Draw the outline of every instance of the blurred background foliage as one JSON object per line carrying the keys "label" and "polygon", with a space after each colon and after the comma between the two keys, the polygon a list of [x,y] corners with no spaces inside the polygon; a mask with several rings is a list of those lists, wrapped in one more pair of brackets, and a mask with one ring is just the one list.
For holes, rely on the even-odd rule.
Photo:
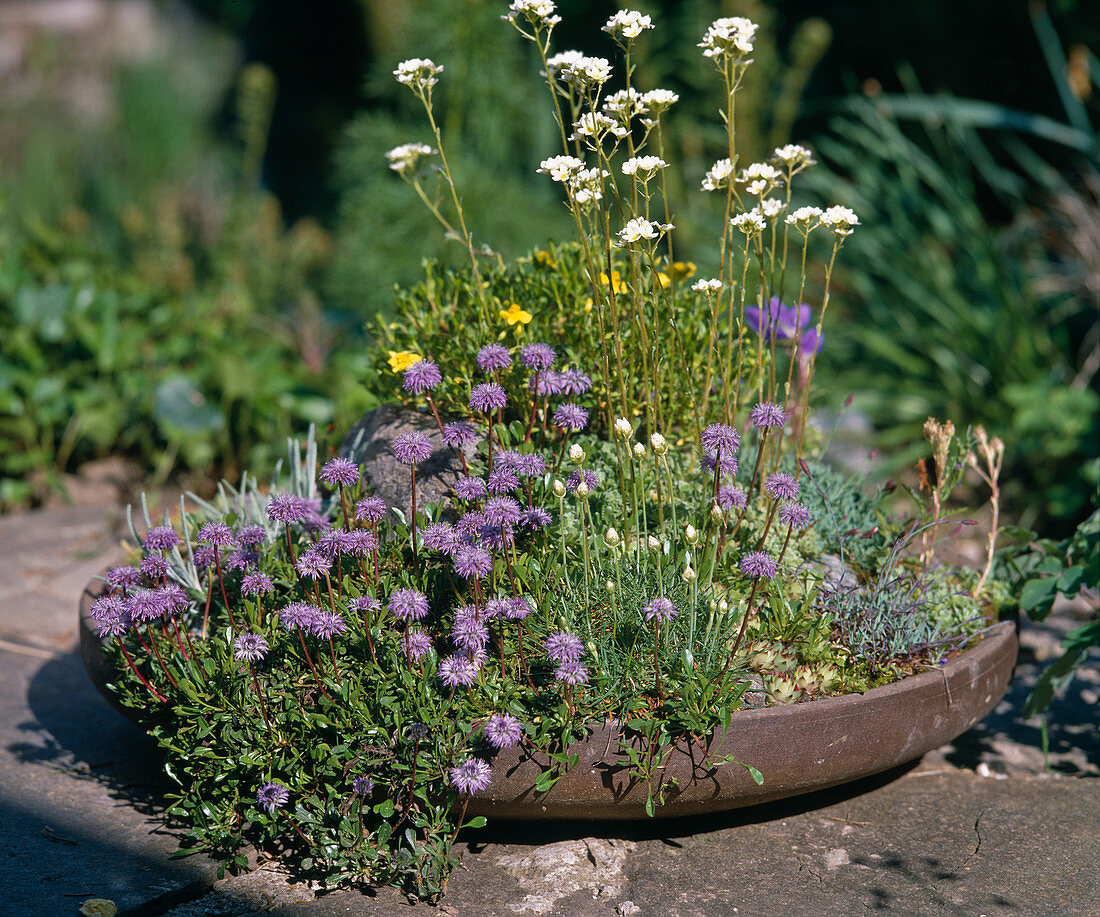
{"label": "blurred background foliage", "polygon": [[[531,51],[499,17],[506,3],[486,0],[193,0],[181,4],[149,0],[6,0],[1,4],[0,177],[0,507],[39,501],[89,458],[119,453],[158,478],[187,476],[192,483],[270,463],[283,437],[316,422],[340,430],[390,389],[377,373],[367,329],[394,307],[393,287],[418,281],[423,257],[458,265],[463,249],[443,238],[408,188],[385,167],[384,150],[428,135],[423,121],[389,73],[403,57],[427,56],[447,66],[438,92],[442,126],[475,240],[510,259],[572,231],[554,188],[534,170],[555,148],[555,133]],[[680,92],[667,124],[677,253],[707,274],[721,215],[697,187],[723,146],[712,70],[694,44],[718,15],[747,15],[763,26],[737,114],[746,162],[789,140],[807,143],[821,155],[801,194],[854,207],[865,224],[845,246],[826,329],[827,399],[837,407],[849,394],[898,468],[928,414],[985,425],[1009,444],[1008,509],[1020,521],[1060,538],[1082,517],[1097,486],[1100,251],[1098,144],[1100,13],[1088,0],[896,4],[826,0],[666,0],[631,4],[653,14],[658,27],[643,44],[636,83]],[[556,48],[611,53],[600,27],[617,4],[562,0]]]}

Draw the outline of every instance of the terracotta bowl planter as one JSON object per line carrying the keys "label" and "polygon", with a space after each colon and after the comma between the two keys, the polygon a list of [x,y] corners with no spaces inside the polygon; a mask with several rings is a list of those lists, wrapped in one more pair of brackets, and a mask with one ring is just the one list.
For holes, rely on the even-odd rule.
{"label": "terracotta bowl planter", "polygon": [[[706,749],[685,743],[674,748],[663,769],[666,788],[665,803],[654,810],[657,817],[694,815],[749,806],[822,789],[881,772],[912,760],[960,735],[985,716],[1006,693],[1017,657],[1018,645],[1014,624],[1007,622],[995,626],[979,644],[941,668],[857,695],[836,696],[798,704],[735,712],[728,733],[719,741],[715,735]],[[580,761],[545,793],[537,793],[534,786],[549,762],[518,748],[506,749],[494,758],[492,785],[471,799],[469,812],[499,819],[587,819],[614,820],[645,818],[646,786],[629,772],[628,761],[615,755],[619,734],[618,724],[611,721],[571,748]],[[106,686],[112,675],[87,616],[88,608],[102,590],[102,583],[95,581],[83,593],[80,609],[81,654],[94,684],[115,708],[133,720],[135,712],[119,706]],[[712,761],[728,756],[757,768],[764,776],[764,785],[757,785],[745,769],[733,763],[715,765]]]}

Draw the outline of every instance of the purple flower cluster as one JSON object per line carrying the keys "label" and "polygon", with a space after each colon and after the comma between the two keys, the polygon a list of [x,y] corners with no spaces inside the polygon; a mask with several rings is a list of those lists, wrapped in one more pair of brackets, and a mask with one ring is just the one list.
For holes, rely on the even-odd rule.
{"label": "purple flower cluster", "polygon": [[498,383],[484,383],[476,386],[471,390],[469,404],[472,410],[482,413],[488,413],[503,408],[507,402],[507,398],[503,388]]}
{"label": "purple flower cluster", "polygon": [[571,402],[567,402],[558,406],[553,416],[552,421],[555,426],[576,432],[582,431],[587,424],[589,416],[587,410]]}
{"label": "purple flower cluster", "polygon": [[740,568],[743,574],[748,578],[774,580],[778,571],[776,560],[769,554],[765,552],[756,551],[745,554],[740,561]]}
{"label": "purple flower cluster", "polygon": [[430,360],[423,359],[407,367],[403,374],[403,388],[411,394],[419,394],[432,389],[442,381],[442,375],[436,363]]}
{"label": "purple flower cluster", "polygon": [[309,511],[308,502],[292,494],[276,494],[270,500],[267,507],[267,516],[274,521],[286,524],[290,524],[303,521],[307,518]]}
{"label": "purple flower cluster", "polygon": [[465,445],[476,441],[479,437],[478,431],[471,425],[465,422],[458,421],[445,424],[442,430],[442,437],[445,445],[455,448],[460,448]]}
{"label": "purple flower cluster", "polygon": [[488,719],[483,729],[483,736],[490,745],[499,750],[517,745],[521,741],[523,734],[523,725],[520,720],[509,714],[496,714]]}
{"label": "purple flower cluster", "polygon": [[789,501],[797,500],[799,493],[799,485],[796,479],[788,474],[780,472],[770,476],[765,480],[764,488],[773,499]]}
{"label": "purple flower cluster", "polygon": [[774,428],[781,428],[786,424],[787,414],[780,405],[769,402],[760,402],[753,407],[750,413],[750,420],[757,429],[765,431]]}
{"label": "purple flower cluster", "polygon": [[432,447],[428,437],[423,431],[413,431],[396,436],[393,442],[392,450],[396,458],[404,464],[413,465],[419,464],[427,460],[432,455]]}
{"label": "purple flower cluster", "polygon": [[771,297],[766,312],[756,306],[747,306],[744,313],[746,322],[751,330],[764,337],[765,341],[770,341],[774,330],[776,341],[789,341],[798,338],[800,356],[806,358],[818,352],[823,344],[823,336],[819,337],[815,327],[803,332],[812,319],[812,308],[804,303],[794,307],[785,306],[777,297]]}
{"label": "purple flower cluster", "polygon": [[214,521],[201,526],[196,536],[198,541],[217,548],[233,545],[235,540],[231,530],[224,522]]}
{"label": "purple flower cluster", "polygon": [[418,629],[412,629],[403,637],[402,648],[407,658],[412,662],[417,662],[430,653],[432,646],[432,640],[426,632]]}
{"label": "purple flower cluster", "polygon": [[559,631],[548,636],[544,644],[547,657],[552,661],[560,664],[564,663],[577,662],[584,653],[582,641],[575,635],[564,631]]}
{"label": "purple flower cluster", "polygon": [[335,487],[339,486],[348,487],[354,486],[360,479],[360,471],[358,465],[349,459],[341,457],[330,459],[323,467],[319,475],[321,481],[330,487]]}
{"label": "purple flower cluster", "polygon": [[666,597],[660,596],[654,598],[642,608],[643,614],[646,621],[656,620],[660,622],[665,621],[670,621],[678,614],[678,610],[672,601]]}
{"label": "purple flower cluster", "polygon": [[494,343],[481,347],[476,356],[476,363],[482,372],[489,373],[507,369],[512,365],[512,359],[507,348],[499,344]]}
{"label": "purple flower cluster", "polygon": [[180,537],[171,526],[157,526],[149,529],[143,542],[143,547],[148,551],[167,552],[180,543]]}
{"label": "purple flower cluster", "polygon": [[520,363],[526,367],[539,371],[545,371],[552,367],[556,359],[556,352],[546,343],[533,343],[522,348],[519,357]]}
{"label": "purple flower cluster", "polygon": [[801,503],[793,502],[789,502],[781,506],[778,513],[779,522],[785,523],[796,529],[803,529],[809,526],[812,520],[810,513],[807,507]]}
{"label": "purple flower cluster", "polygon": [[370,524],[376,523],[385,517],[388,511],[386,504],[380,497],[371,496],[358,501],[355,506],[354,513],[355,519]]}
{"label": "purple flower cluster", "polygon": [[566,488],[570,493],[575,492],[578,486],[583,479],[590,492],[595,491],[599,484],[599,479],[595,472],[586,469],[573,472],[567,479],[565,483]]}
{"label": "purple flower cluster", "polygon": [[276,809],[285,806],[289,800],[289,792],[287,788],[279,783],[270,782],[261,786],[257,792],[257,806],[266,810],[269,815],[273,814]]}
{"label": "purple flower cluster", "polygon": [[404,621],[417,621],[426,617],[429,611],[429,603],[427,597],[422,593],[410,588],[402,588],[395,591],[391,596],[387,606],[389,611],[398,619]]}
{"label": "purple flower cluster", "polygon": [[451,782],[460,793],[468,795],[485,789],[491,784],[491,769],[487,762],[478,758],[471,758],[450,769],[449,773]]}
{"label": "purple flower cluster", "polygon": [[269,646],[266,640],[262,635],[251,633],[242,633],[235,640],[233,646],[235,659],[251,663],[261,661],[269,651]]}

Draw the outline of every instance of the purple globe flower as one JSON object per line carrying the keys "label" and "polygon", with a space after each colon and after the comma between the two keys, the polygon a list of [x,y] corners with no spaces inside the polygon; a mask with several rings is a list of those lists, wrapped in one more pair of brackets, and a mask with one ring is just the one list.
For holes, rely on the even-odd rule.
{"label": "purple globe flower", "polygon": [[479,433],[472,425],[460,421],[445,424],[442,429],[442,436],[444,444],[450,447],[459,448],[469,443],[479,440]]}
{"label": "purple globe flower", "polygon": [[161,602],[168,614],[180,612],[188,608],[190,604],[190,600],[181,586],[177,583],[171,582],[157,590]]}
{"label": "purple globe flower", "polygon": [[740,436],[732,426],[716,423],[705,428],[700,437],[702,449],[705,455],[713,458],[719,455],[724,459],[733,457],[739,448],[741,443]]}
{"label": "purple globe flower", "polygon": [[347,624],[341,615],[330,610],[323,610],[314,617],[309,629],[312,635],[318,638],[327,640],[335,636],[344,635],[347,631]]}
{"label": "purple globe flower", "polygon": [[552,422],[556,426],[577,432],[585,428],[588,421],[588,413],[584,408],[570,402],[566,402],[559,406],[553,415]]}
{"label": "purple globe flower", "polygon": [[442,375],[436,363],[430,360],[425,359],[412,364],[403,373],[403,388],[411,394],[418,394],[432,389],[442,381]]}
{"label": "purple globe flower", "polygon": [[158,580],[165,576],[170,566],[169,561],[164,557],[157,555],[148,555],[141,560],[139,568],[142,574],[152,580]]}
{"label": "purple globe flower", "polygon": [[579,662],[575,661],[561,663],[556,670],[554,677],[557,682],[573,687],[586,684],[588,680],[589,674],[586,666]]}
{"label": "purple globe flower", "polygon": [[485,789],[491,784],[491,770],[489,765],[486,761],[476,758],[471,758],[454,767],[450,768],[449,773],[451,782],[460,793],[468,795]]}
{"label": "purple globe flower", "polygon": [[353,599],[350,604],[350,608],[354,611],[361,613],[376,612],[381,608],[380,602],[372,596],[360,596]]}
{"label": "purple globe flower", "polygon": [[773,428],[782,428],[788,417],[780,405],[768,402],[760,402],[753,407],[750,413],[750,420],[758,430],[767,430]]}
{"label": "purple globe flower", "polygon": [[121,596],[105,595],[95,600],[91,606],[88,613],[92,620],[98,622],[117,617],[126,609],[126,602]]}
{"label": "purple globe flower", "polygon": [[669,621],[678,614],[678,610],[672,601],[666,597],[658,596],[653,599],[642,608],[645,620]]}
{"label": "purple globe flower", "polygon": [[415,465],[427,460],[432,455],[432,449],[430,441],[427,435],[419,430],[397,435],[393,441],[392,450],[396,458],[404,464]]}
{"label": "purple globe flower", "polygon": [[313,580],[318,580],[328,573],[333,562],[314,546],[301,554],[294,566],[299,576]]}
{"label": "purple globe flower", "polygon": [[512,359],[507,348],[499,344],[494,343],[481,347],[476,356],[476,361],[479,368],[486,373],[507,369],[512,365]]}
{"label": "purple globe flower", "polygon": [[289,792],[287,788],[279,783],[269,782],[260,787],[257,792],[257,806],[266,810],[268,815],[272,815],[276,809],[285,806],[289,800]]}
{"label": "purple globe flower", "polygon": [[485,624],[471,616],[457,619],[453,628],[451,636],[455,645],[463,649],[475,649],[485,646],[489,640],[489,632]]}
{"label": "purple globe flower", "polygon": [[225,523],[218,521],[214,521],[202,525],[197,534],[197,540],[216,548],[228,546],[234,543],[233,533]]}
{"label": "purple globe flower", "polygon": [[478,668],[469,657],[459,654],[445,658],[440,662],[437,674],[441,681],[448,687],[453,689],[461,686],[469,687],[476,683]]}
{"label": "purple globe flower", "polygon": [[780,472],[765,479],[764,488],[774,500],[786,500],[790,501],[797,500],[799,493],[799,483],[791,475]]}
{"label": "purple globe flower", "polygon": [[727,510],[732,508],[740,510],[746,506],[747,500],[747,496],[741,488],[731,485],[721,485],[718,491],[718,504],[722,509]]}
{"label": "purple globe flower", "polygon": [[[118,597],[105,597],[97,601],[90,612],[93,618],[93,624],[98,636],[105,638],[122,636],[132,627],[134,623],[129,611],[126,601]],[[112,599],[111,604],[99,604],[107,602]]]}
{"label": "purple globe flower", "polygon": [[308,513],[308,505],[305,501],[293,494],[277,494],[270,499],[267,508],[267,516],[274,521],[289,524],[304,520]]}
{"label": "purple globe flower", "polygon": [[262,635],[251,633],[242,633],[235,640],[233,646],[235,659],[252,663],[263,660],[270,648],[266,640]]}
{"label": "purple globe flower", "polygon": [[342,486],[347,487],[354,486],[360,479],[360,470],[357,464],[346,458],[338,457],[330,460],[323,467],[319,475],[321,481],[330,487]]}
{"label": "purple globe flower", "polygon": [[432,642],[430,636],[422,630],[413,629],[402,639],[402,648],[407,658],[413,662],[417,662],[429,654],[432,648]]}
{"label": "purple globe flower", "polygon": [[520,454],[515,464],[514,469],[519,476],[523,478],[527,478],[539,476],[543,474],[547,471],[548,466],[544,457],[537,453]]}
{"label": "purple globe flower", "polygon": [[109,570],[105,578],[108,585],[115,590],[121,590],[139,585],[141,581],[141,573],[139,569],[131,566],[117,566]]}
{"label": "purple globe flower", "polygon": [[552,661],[559,663],[575,662],[580,658],[584,651],[582,642],[576,635],[562,631],[549,635],[545,642],[545,650],[548,658]]}
{"label": "purple globe flower", "polygon": [[241,592],[245,595],[261,595],[272,591],[274,587],[271,579],[265,574],[258,572],[252,572],[245,575],[241,584]]}
{"label": "purple globe flower", "polygon": [[334,560],[338,555],[349,553],[354,539],[353,533],[335,529],[324,534],[314,546],[317,551],[330,560]]}
{"label": "purple globe flower", "polygon": [[163,617],[167,610],[162,597],[157,591],[149,590],[137,590],[129,597],[127,608],[132,619],[136,622],[146,623]]}
{"label": "purple globe flower", "polygon": [[250,525],[241,530],[237,536],[237,543],[242,547],[255,547],[265,542],[267,534],[263,526],[259,525]]}
{"label": "purple globe flower", "polygon": [[537,377],[533,376],[528,383],[529,390],[538,396],[552,397],[563,393],[567,384],[563,374],[549,370],[541,372]]}
{"label": "purple globe flower", "polygon": [[374,789],[374,781],[365,775],[355,776],[352,783],[353,791],[356,795],[363,796],[368,796],[372,794]]}
{"label": "purple globe flower", "polygon": [[298,629],[310,630],[315,617],[320,613],[320,608],[306,603],[296,602],[289,604],[279,611],[280,622],[285,629],[292,632]]}
{"label": "purple globe flower", "polygon": [[192,556],[192,562],[196,568],[200,570],[205,569],[214,564],[215,556],[215,548],[204,546],[196,549]]}
{"label": "purple globe flower", "polygon": [[494,494],[506,494],[518,488],[520,484],[519,476],[513,468],[499,465],[494,467],[488,476],[487,489]]}
{"label": "purple globe flower", "polygon": [[238,550],[230,554],[226,561],[225,566],[226,570],[231,571],[241,571],[246,572],[251,571],[257,568],[260,558],[257,552],[250,550]]}
{"label": "purple globe flower", "polygon": [[476,386],[472,389],[469,400],[469,404],[472,410],[484,413],[489,413],[504,407],[507,402],[507,397],[502,387],[496,383],[484,383]]}
{"label": "purple globe flower", "polygon": [[522,348],[519,355],[521,364],[531,369],[541,371],[550,369],[554,364],[556,357],[556,352],[546,343],[533,343]]}
{"label": "purple globe flower", "polygon": [[527,598],[520,596],[509,599],[507,605],[503,613],[505,618],[509,620],[523,620],[535,610]]}
{"label": "purple globe flower", "polygon": [[778,570],[776,560],[768,552],[749,552],[740,559],[740,569],[745,576],[754,579],[764,579],[771,580],[776,577]]}
{"label": "purple globe flower", "polygon": [[704,454],[701,461],[701,466],[707,473],[713,473],[717,466],[720,477],[736,476],[739,466],[737,458],[733,455],[728,455],[723,451],[718,458],[710,455]]}
{"label": "purple globe flower", "polygon": [[503,617],[508,607],[508,601],[504,599],[491,599],[485,603],[484,610],[484,617],[488,619]]}
{"label": "purple globe flower", "polygon": [[509,714],[496,714],[488,719],[483,729],[483,735],[488,743],[498,750],[514,746],[521,741],[523,734],[523,725],[520,720]]}
{"label": "purple globe flower", "polygon": [[778,514],[780,522],[785,523],[796,529],[803,529],[809,526],[812,520],[809,509],[800,503],[795,502],[791,503],[787,503],[780,507]]}
{"label": "purple globe flower", "polygon": [[546,528],[552,524],[553,518],[551,513],[544,508],[535,506],[527,509],[523,511],[520,521],[521,525],[532,530],[537,530]]}
{"label": "purple globe flower", "polygon": [[521,519],[522,508],[516,500],[507,496],[494,496],[486,501],[482,510],[487,524],[497,527],[504,525],[517,523]]}
{"label": "purple globe flower", "polygon": [[415,621],[420,620],[427,616],[429,609],[429,603],[427,597],[422,593],[410,588],[402,588],[395,591],[390,598],[387,606],[389,611],[397,618],[403,621]]}
{"label": "purple globe flower", "polygon": [[422,544],[429,549],[452,555],[463,545],[461,537],[453,525],[446,523],[436,523],[429,526],[422,531]]}
{"label": "purple globe flower", "polygon": [[454,555],[454,569],[457,574],[465,579],[480,578],[486,576],[492,571],[493,565],[492,557],[486,549],[480,546],[467,544],[460,547]]}
{"label": "purple globe flower", "polygon": [[368,531],[356,531],[349,533],[345,533],[346,549],[346,553],[356,556],[365,556],[373,552],[378,546],[378,539],[374,534]]}
{"label": "purple globe flower", "polygon": [[143,542],[144,548],[149,551],[156,551],[167,552],[180,543],[180,537],[171,526],[157,526],[149,529]]}
{"label": "purple globe flower", "polygon": [[561,375],[561,389],[562,393],[575,396],[583,395],[591,389],[592,385],[592,381],[590,377],[578,369],[567,369]]}
{"label": "purple globe flower", "polygon": [[388,509],[385,503],[380,497],[370,496],[356,502],[354,513],[356,520],[372,524],[378,522],[386,516]]}
{"label": "purple globe flower", "polygon": [[470,501],[478,499],[486,494],[487,490],[486,483],[478,477],[464,477],[458,479],[453,486],[453,491],[457,498]]}
{"label": "purple globe flower", "polygon": [[567,479],[565,483],[567,491],[571,492],[575,492],[582,479],[587,486],[590,492],[595,491],[599,484],[599,479],[595,472],[586,469],[573,472]]}

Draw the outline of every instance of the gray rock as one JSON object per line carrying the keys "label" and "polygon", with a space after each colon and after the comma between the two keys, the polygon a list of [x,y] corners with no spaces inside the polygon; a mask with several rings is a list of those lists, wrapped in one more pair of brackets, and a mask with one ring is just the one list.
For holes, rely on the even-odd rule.
{"label": "gray rock", "polygon": [[[361,465],[364,479],[389,506],[401,509],[407,517],[411,511],[410,468],[397,460],[392,451],[393,439],[404,433],[418,430],[427,434],[433,446],[432,456],[416,468],[417,505],[418,511],[429,504],[446,502],[453,484],[464,474],[461,461],[450,448],[444,445],[435,419],[429,414],[393,405],[385,405],[366,413],[351,429],[342,443],[340,453]],[[475,445],[465,447],[467,462],[475,454]]]}

